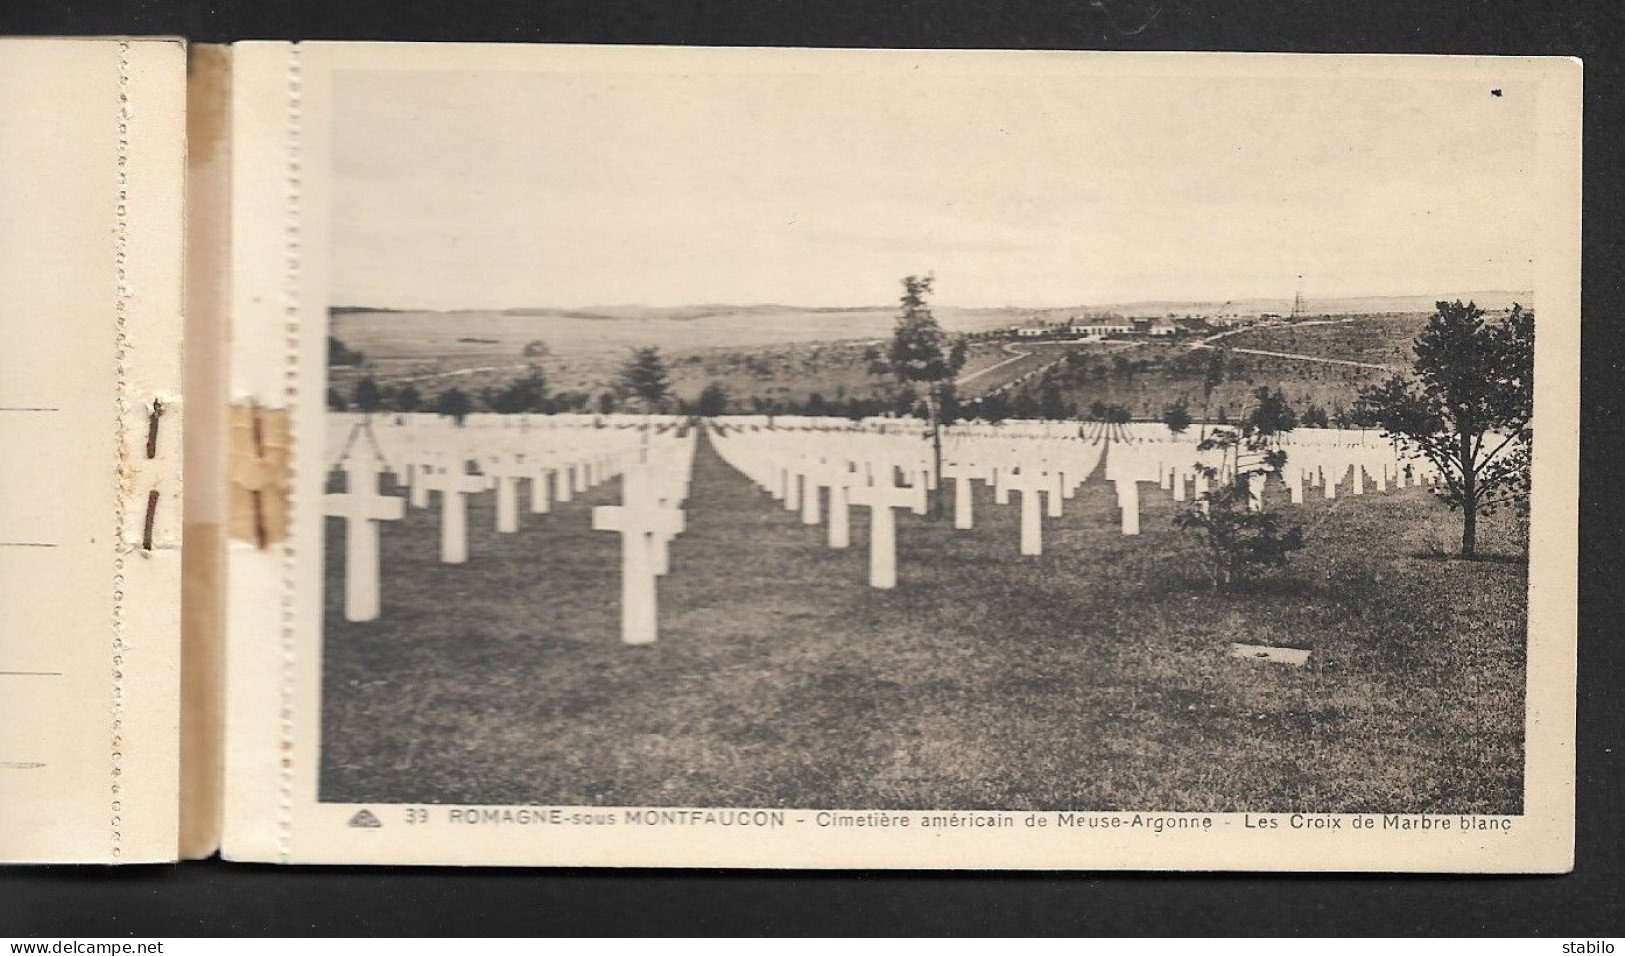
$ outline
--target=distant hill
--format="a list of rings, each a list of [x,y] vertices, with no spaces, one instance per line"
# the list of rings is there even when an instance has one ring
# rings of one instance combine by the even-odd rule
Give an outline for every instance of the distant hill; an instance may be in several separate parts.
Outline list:
[[[1325,315],[1432,312],[1437,301],[1461,299],[1474,302],[1489,311],[1504,310],[1516,302],[1528,306],[1533,304],[1532,292],[1494,290],[1457,292],[1432,295],[1362,296],[1350,297],[1305,298],[1306,311],[1312,314]],[[1229,302],[1182,300],[1147,301],[1095,307],[1131,316],[1210,313],[1222,307],[1224,312],[1245,315],[1265,312],[1290,313],[1292,305],[1291,297],[1238,299]]]
[[[881,339],[890,335],[896,316],[896,306],[818,308],[768,304],[702,304],[677,307],[625,305],[572,308],[518,308],[502,310],[412,311],[347,306],[330,309],[333,332],[348,344],[376,357],[463,352],[473,341],[485,352],[512,352],[537,339],[564,350],[595,350],[641,345],[700,348],[851,339]],[[1195,315],[1264,313],[1291,311],[1291,299],[1247,299],[1231,301],[1164,300],[1051,308],[933,306],[933,312],[947,330],[975,332],[1039,322],[1057,322],[1088,313],[1111,312],[1126,316]],[[1508,308],[1514,302],[1532,304],[1530,293],[1489,291],[1430,296],[1380,296],[1310,299],[1306,304],[1310,315],[1431,312],[1438,298],[1471,299],[1490,311]]]

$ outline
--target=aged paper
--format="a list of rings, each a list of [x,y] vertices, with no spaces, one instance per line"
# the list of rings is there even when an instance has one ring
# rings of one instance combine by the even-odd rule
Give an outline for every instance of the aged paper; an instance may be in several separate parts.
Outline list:
[[[0,329],[0,433],[7,449],[0,483],[0,726],[0,861],[135,862],[177,858],[182,403],[181,398],[181,251],[185,76],[183,45],[174,40],[17,40],[0,40]]]
[[[226,857],[291,862],[688,866],[1558,872],[1572,865],[1580,64],[1556,59],[623,48],[248,43],[232,49],[232,403],[287,431],[286,466],[243,487],[288,489],[289,536],[235,535],[229,546]],[[1428,361],[1477,398],[1440,406],[1414,383]],[[1466,471],[1432,440],[1454,420],[1466,435]]]
[[[181,707],[181,853],[189,858],[211,855],[219,846],[223,792],[224,646],[227,404],[225,346],[229,324],[229,224],[230,220],[229,51],[220,46],[194,45],[188,48],[187,108],[185,381],[191,409],[185,452],[186,510],[184,569],[182,587],[183,624]]]

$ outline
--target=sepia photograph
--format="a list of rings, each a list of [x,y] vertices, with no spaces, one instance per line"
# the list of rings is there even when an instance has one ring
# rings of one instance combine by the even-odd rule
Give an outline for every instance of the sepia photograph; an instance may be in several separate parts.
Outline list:
[[[1538,264],[1543,232],[1535,86],[1517,74],[1490,85],[1479,71],[1210,73],[1045,70],[1042,56],[1000,69],[919,68],[900,52],[856,72],[809,56],[716,70],[333,69],[329,82],[319,801],[346,804],[712,808],[720,815],[805,807],[865,819],[893,811],[1148,811],[1173,828],[1213,813],[1448,814],[1498,827],[1524,812]]]

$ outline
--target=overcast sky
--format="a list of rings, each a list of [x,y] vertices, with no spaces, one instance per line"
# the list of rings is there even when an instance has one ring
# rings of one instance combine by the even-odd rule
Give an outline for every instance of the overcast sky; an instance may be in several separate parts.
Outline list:
[[[1186,80],[1163,77],[1086,78],[792,75],[585,74],[342,72],[334,75],[333,304],[436,309],[609,304],[783,303],[801,305],[874,305],[894,301],[901,275],[933,271],[941,304],[1059,306],[1163,298],[1222,299],[1290,295],[1301,272],[1308,295],[1431,294],[1531,287],[1533,103],[1523,87],[1493,97],[1482,81]]]

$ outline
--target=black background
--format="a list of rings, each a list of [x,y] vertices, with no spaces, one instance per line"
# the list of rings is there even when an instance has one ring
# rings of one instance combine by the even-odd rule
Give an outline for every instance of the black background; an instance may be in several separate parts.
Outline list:
[[[200,42],[265,39],[439,40],[672,44],[1567,55],[1585,59],[1585,249],[1577,839],[1576,871],[1564,877],[1359,877],[1119,874],[1054,875],[397,869],[250,866],[209,861],[173,866],[0,868],[0,935],[468,934],[675,933],[1181,934],[1185,935],[1534,934],[1576,937],[1625,933],[1620,795],[1622,591],[1615,577],[1620,520],[1610,476],[1619,473],[1620,323],[1620,50],[1625,43],[1620,0],[1210,0],[1071,0],[1067,2],[944,0],[645,0],[527,0],[519,2],[269,0],[262,2],[60,0],[30,4],[0,0],[0,34],[169,34]]]

